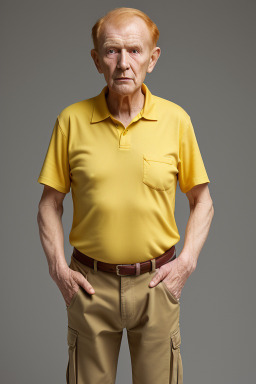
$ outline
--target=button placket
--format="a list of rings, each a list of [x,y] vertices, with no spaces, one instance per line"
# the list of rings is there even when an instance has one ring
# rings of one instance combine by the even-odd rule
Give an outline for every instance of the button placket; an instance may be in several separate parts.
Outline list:
[[[128,128],[125,128],[121,125],[117,123],[115,123],[115,127],[116,127],[119,133],[119,147],[123,147],[128,148],[130,145],[130,141],[129,134],[127,137],[127,134],[129,130]],[[122,128],[122,132],[121,130]]]
[[[141,118],[141,114],[139,114],[132,120],[126,128],[120,123],[116,122],[116,120],[113,120],[114,124],[118,131],[119,135],[119,147],[128,148],[130,148],[130,126],[134,123]]]
[[[121,135],[120,138],[120,146],[123,147],[121,146],[126,146],[126,147],[130,145],[130,135],[127,135],[127,130],[124,130]]]

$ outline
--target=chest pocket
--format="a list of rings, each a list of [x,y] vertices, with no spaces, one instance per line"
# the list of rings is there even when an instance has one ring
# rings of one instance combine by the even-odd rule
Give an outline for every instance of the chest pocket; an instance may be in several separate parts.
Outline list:
[[[143,183],[149,187],[160,191],[164,191],[174,188],[175,184],[177,181],[176,174],[177,176],[178,171],[174,157],[167,157],[159,155],[149,155],[143,154]]]

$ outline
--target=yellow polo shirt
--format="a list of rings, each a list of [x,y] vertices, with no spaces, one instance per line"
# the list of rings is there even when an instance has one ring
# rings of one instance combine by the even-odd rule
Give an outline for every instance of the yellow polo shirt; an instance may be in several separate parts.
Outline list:
[[[210,182],[204,165],[190,117],[183,108],[175,103],[152,94],[144,82],[141,89],[145,96],[144,107],[126,128],[110,114],[104,94],[109,90],[107,84],[98,95],[75,103],[64,108],[57,117],[42,168],[37,181],[50,186],[63,193],[68,193],[71,187],[73,206],[73,222],[69,237],[70,244],[87,255],[99,261],[125,264],[145,261],[160,255],[181,239],[175,221],[175,195],[178,180],[181,191],[185,193],[195,185]]]

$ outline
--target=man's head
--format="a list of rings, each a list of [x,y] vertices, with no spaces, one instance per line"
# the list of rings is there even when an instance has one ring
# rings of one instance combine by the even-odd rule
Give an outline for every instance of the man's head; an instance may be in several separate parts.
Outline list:
[[[139,88],[144,81],[147,73],[151,73],[159,57],[161,52],[160,48],[156,46],[159,36],[158,28],[148,16],[135,8],[115,8],[96,22],[92,29],[92,36],[95,48],[91,50],[91,55],[99,73],[103,73],[108,86],[113,91],[123,95],[127,95],[132,93]],[[119,80],[119,78],[128,78],[128,80]]]

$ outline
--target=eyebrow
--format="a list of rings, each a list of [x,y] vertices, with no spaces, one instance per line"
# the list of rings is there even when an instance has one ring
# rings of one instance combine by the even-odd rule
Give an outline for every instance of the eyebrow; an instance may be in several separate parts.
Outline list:
[[[114,43],[107,42],[103,44],[104,49],[105,48],[112,47],[118,47],[119,45],[118,43],[112,42]],[[130,48],[132,47],[139,48],[142,50],[142,46],[138,43],[133,43],[135,44],[130,44],[126,45]]]

